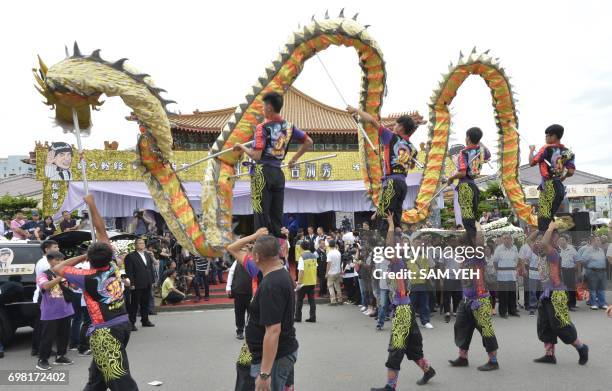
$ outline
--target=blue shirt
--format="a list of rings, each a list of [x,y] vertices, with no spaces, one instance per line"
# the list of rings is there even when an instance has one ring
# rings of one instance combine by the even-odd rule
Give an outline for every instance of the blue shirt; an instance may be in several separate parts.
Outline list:
[[[582,248],[578,255],[580,260],[580,261],[584,262],[584,267],[591,269],[606,269],[606,257],[603,249],[599,248],[594,248],[590,245]]]

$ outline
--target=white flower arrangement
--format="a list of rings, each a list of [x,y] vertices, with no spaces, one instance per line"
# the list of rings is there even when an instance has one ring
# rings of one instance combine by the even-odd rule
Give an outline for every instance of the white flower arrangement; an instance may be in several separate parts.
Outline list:
[[[508,217],[504,217],[489,223],[484,224],[480,227],[486,232],[487,231],[494,230],[505,227],[510,225],[508,222]]]
[[[135,245],[133,240],[117,240],[111,242],[112,246],[115,251],[117,255],[122,255],[127,254],[135,250]]]
[[[490,238],[494,239],[501,236],[505,234],[511,234],[514,240],[523,241],[525,237],[524,231],[520,228],[513,225],[509,223],[507,218],[502,218],[493,222],[482,225],[482,228],[486,239]]]

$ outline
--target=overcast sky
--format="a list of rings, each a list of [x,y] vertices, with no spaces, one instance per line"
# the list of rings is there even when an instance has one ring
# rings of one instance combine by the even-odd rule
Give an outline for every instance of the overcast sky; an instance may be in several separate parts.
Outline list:
[[[177,101],[171,110],[188,113],[234,106],[242,102],[247,91],[278,52],[297,25],[309,23],[312,14],[322,19],[327,7],[334,16],[344,6],[346,16],[360,12],[359,22],[371,25],[369,31],[382,49],[387,66],[388,94],[383,105],[383,114],[416,109],[428,117],[427,100],[451,60],[456,62],[460,49],[465,53],[475,46],[500,58],[518,94],[519,130],[527,140],[521,143],[521,163],[527,162],[528,143],[542,145],[544,128],[552,123],[561,123],[566,129],[565,144],[574,150],[578,169],[612,178],[611,138],[612,98],[611,3],[602,1],[525,1],[503,2],[481,1],[301,1],[198,2],[179,1],[118,1],[92,2],[55,0],[40,8],[29,2],[11,2],[4,5],[6,17],[0,25],[0,33],[3,38],[1,110],[4,136],[0,145],[0,156],[24,154],[33,149],[35,140],[74,141],[73,136],[52,125],[51,114],[34,88],[31,70],[39,53],[49,66],[64,58],[64,44],[70,47],[76,38],[84,54],[100,47],[102,57],[109,60],[128,57],[132,65],[152,76],[156,84],[168,91],[167,97]],[[464,132],[469,126],[480,126],[485,132],[484,142],[496,151],[497,137],[489,91],[481,79],[472,76],[464,83],[452,105],[454,142],[462,141]],[[86,148],[103,148],[103,140],[118,140],[122,149],[133,147],[138,131],[135,123],[124,121],[129,110],[119,98],[106,101],[100,112],[94,112],[92,134],[84,143]],[[357,105],[360,74],[354,49],[333,47],[322,53],[322,58],[347,99]],[[294,85],[322,102],[342,108],[342,102],[317,61],[309,61]],[[422,127],[415,141],[425,141],[427,131]]]

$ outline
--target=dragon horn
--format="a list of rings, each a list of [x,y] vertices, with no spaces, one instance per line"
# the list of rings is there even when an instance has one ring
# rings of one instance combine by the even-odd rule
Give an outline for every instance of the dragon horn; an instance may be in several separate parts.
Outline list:
[[[344,8],[342,8],[339,14],[340,19],[341,18],[344,18]]]
[[[82,57],[81,51],[80,50],[76,41],[75,40],[73,47],[73,57]]]
[[[358,12],[351,18],[356,21],[359,14],[359,12]]]
[[[48,68],[41,58],[40,55],[37,55],[40,68],[41,73],[44,75],[46,75]]]
[[[329,19],[329,14],[328,10],[326,10],[325,15],[325,19]]]

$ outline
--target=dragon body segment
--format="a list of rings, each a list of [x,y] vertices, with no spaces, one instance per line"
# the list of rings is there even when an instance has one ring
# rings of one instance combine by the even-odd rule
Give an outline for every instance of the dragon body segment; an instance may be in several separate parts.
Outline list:
[[[211,154],[252,140],[256,125],[263,120],[263,96],[269,92],[284,93],[299,75],[305,62],[317,53],[333,45],[353,47],[357,52],[362,73],[360,99],[360,105],[364,110],[377,117],[379,113],[385,91],[386,72],[385,65],[380,48],[370,36],[366,28],[352,19],[340,17],[314,22],[293,34],[279,55],[271,64],[248,92],[244,102],[238,106],[233,116],[225,126],[211,150]],[[206,234],[213,243],[227,243],[231,238],[231,207],[234,166],[240,157],[236,152],[223,155],[217,159],[208,161],[202,187],[202,198],[210,208],[203,208],[203,223],[205,227],[216,227]],[[359,138],[359,146],[362,163],[362,172],[368,193],[374,202],[377,202],[381,188],[382,165],[378,153],[369,147],[360,133]],[[370,139],[377,145],[378,130],[366,123],[364,127]]]
[[[431,146],[427,154],[425,168],[414,208],[403,212],[402,220],[408,223],[415,223],[427,218],[430,204],[438,186],[443,172],[445,159],[447,155],[451,124],[450,119],[449,107],[459,88],[468,76],[475,75],[481,76],[491,91],[496,123],[498,128],[500,157],[499,162],[502,188],[512,207],[515,214],[521,219],[532,225],[536,223],[537,219],[526,202],[524,193],[518,179],[519,155],[519,135],[517,131],[518,121],[511,85],[505,71],[499,64],[499,60],[491,57],[487,52],[477,53],[475,49],[467,56],[461,54],[456,65],[451,64],[448,70],[433,93],[429,103],[430,111],[430,129],[429,136]]]
[[[125,64],[126,58],[110,63],[101,58],[99,49],[84,57],[75,43],[73,55],[49,68],[40,59],[40,69],[35,73],[38,89],[47,99],[47,104],[55,107],[58,123],[71,123],[71,111],[76,108],[81,126],[89,127],[90,109],[103,104],[97,99],[103,94],[120,97],[132,109],[140,124],[140,135],[137,145],[138,160],[137,164],[159,210],[172,232],[183,247],[202,256],[217,256],[231,240],[232,201],[235,167],[240,157],[237,153],[229,152],[206,162],[202,184],[202,217],[200,222],[176,173],[169,161],[172,157],[172,137],[165,105],[171,102],[159,96],[164,90],[156,87],[148,75],[142,74]],[[379,117],[386,86],[385,63],[380,49],[364,27],[353,19],[344,18],[342,14],[337,18],[315,21],[292,35],[281,52],[249,91],[221,132],[209,153],[215,153],[252,140],[255,126],[263,120],[263,95],[273,91],[283,94],[299,75],[306,61],[331,45],[353,47],[357,52],[362,73],[359,106],[375,117]],[[427,218],[429,206],[440,180],[447,152],[450,127],[449,105],[463,81],[471,74],[481,75],[491,90],[500,137],[502,187],[519,217],[533,224],[536,217],[531,215],[518,179],[518,147],[517,118],[509,82],[504,72],[490,56],[473,52],[450,68],[432,97],[430,104],[430,134],[431,146],[428,151],[423,177],[414,208],[403,212],[403,220],[408,223],[415,223]],[[362,172],[368,195],[375,205],[381,196],[382,165],[378,132],[372,125],[363,123],[365,131],[377,150],[373,150],[359,133],[359,144]]]

